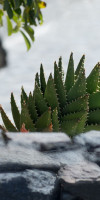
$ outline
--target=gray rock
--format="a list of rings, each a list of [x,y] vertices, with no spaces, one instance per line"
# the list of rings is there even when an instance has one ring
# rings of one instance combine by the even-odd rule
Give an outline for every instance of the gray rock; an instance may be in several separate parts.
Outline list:
[[[29,134],[21,133],[7,133],[8,137],[9,137],[14,141],[12,142],[16,144],[14,145],[25,146],[23,147],[33,148],[40,151],[56,150],[61,149],[62,146],[63,148],[69,144],[71,144],[71,140],[68,136],[67,134],[61,133],[40,133],[34,132],[36,133],[27,133]]]
[[[61,200],[75,200],[74,196],[71,195],[67,193],[62,191],[61,194]]]
[[[41,141],[43,145],[49,145],[49,141],[55,148],[55,143],[59,145],[59,141],[64,142],[64,146],[66,141],[68,141],[68,145],[69,147],[69,142],[70,140],[68,136],[64,134],[60,134],[56,133],[52,134],[53,133],[48,133],[42,134],[44,133],[39,134],[39,135],[35,133],[27,134],[17,133],[19,134],[13,133],[9,133],[8,135],[11,139],[7,146],[1,139],[0,142],[0,172],[10,172],[21,171],[25,169],[30,169],[35,168],[40,169],[49,170],[57,172],[60,168],[62,166],[66,164],[73,165],[76,163],[80,163],[84,162],[84,157],[83,157],[81,149],[78,149],[74,147],[74,150],[69,148],[70,149],[58,151],[58,149],[50,151],[42,152],[41,153],[39,146]],[[34,147],[34,142],[38,142],[37,143],[38,148],[36,148],[36,144]]]
[[[78,165],[79,164],[72,166],[70,164],[70,167],[66,165],[66,166],[61,168],[58,174],[59,174],[59,178],[61,183],[62,189],[62,194],[64,193],[69,194],[73,196],[74,196],[73,200],[75,199],[89,200],[99,200],[100,198],[100,168],[95,164],[91,163],[87,161],[83,163]]]
[[[56,160],[53,156],[52,158],[52,152],[50,156],[50,154],[41,152],[40,150],[41,146],[41,143],[45,145],[49,144],[49,143],[55,146],[59,145],[60,142],[65,144],[68,140],[68,144],[70,141],[69,137],[65,134],[61,133],[33,133],[27,134],[23,133],[7,133],[8,137],[12,139],[8,143],[6,146],[2,139],[0,141],[0,172],[11,171],[21,171],[25,169],[26,168],[30,169],[31,168],[37,168],[50,170],[54,171],[58,171],[61,165],[60,162],[58,158]],[[37,146],[36,144],[37,142]]]
[[[10,200],[15,199],[24,200],[38,200],[45,199],[49,200],[53,199],[62,200],[99,200],[100,194],[100,168],[95,163],[100,156],[99,133],[95,132],[96,133],[91,132],[77,136],[71,141],[69,137],[65,134],[61,133],[22,133],[7,133],[7,137],[9,138],[8,142],[3,142],[1,135],[0,138],[0,198],[1,196],[5,199],[0,199],[1,200]],[[52,186],[51,193],[47,189],[48,185]],[[47,195],[43,192],[47,190],[49,195]],[[19,199],[19,192],[23,193]],[[59,181],[58,180],[56,176],[58,173],[59,177]],[[50,178],[53,183],[49,182]],[[93,161],[88,163],[88,160]],[[60,190],[59,187],[59,182],[60,181]],[[44,189],[41,190],[42,185]],[[10,192],[12,187],[12,193]],[[34,191],[30,190],[34,188]],[[19,186],[19,191],[18,190],[18,184]],[[28,187],[31,185],[33,187]],[[3,192],[6,191],[6,193]]]
[[[80,134],[74,137],[73,140],[74,142],[80,145],[80,144],[84,146],[88,145],[94,147],[95,147],[99,146],[100,148],[100,131],[88,131],[90,132]]]
[[[3,48],[1,38],[0,41],[0,68],[2,68],[6,66],[7,64],[7,57],[6,59],[7,55],[6,50]]]
[[[77,136],[73,139],[74,143],[77,144],[81,145],[84,150],[83,152],[84,156],[86,159],[96,163],[100,166],[100,131],[89,131],[91,132],[84,133]]]
[[[59,189],[59,184],[56,175],[52,173],[44,171],[34,170],[25,170],[24,172],[10,173],[4,173],[0,174],[0,200],[45,200],[56,200],[58,199]]]

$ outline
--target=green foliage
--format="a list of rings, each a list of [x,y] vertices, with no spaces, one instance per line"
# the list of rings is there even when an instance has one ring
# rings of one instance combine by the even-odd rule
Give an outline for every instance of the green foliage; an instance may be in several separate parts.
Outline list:
[[[53,131],[55,132],[59,132],[60,128],[59,126],[58,113],[57,108],[55,108],[52,113],[52,119]]]
[[[99,91],[98,90],[99,83],[100,73],[100,63],[98,63],[94,68],[90,74],[87,78],[87,92],[91,94],[91,93]]]
[[[62,78],[62,71],[60,67],[59,69],[59,65],[58,67],[56,63],[54,65],[54,81],[56,90],[58,97],[60,108],[62,109],[66,103],[66,93]]]
[[[40,0],[1,0],[0,3],[0,5],[2,9],[0,9],[0,26],[3,26],[3,17],[6,16],[7,22],[8,35],[10,36],[11,35],[14,33],[20,32],[22,35],[25,41],[27,48],[27,50],[29,50],[31,46],[31,42],[35,40],[34,35],[34,31],[33,26],[37,26],[38,24],[42,24],[43,22],[43,18],[42,14],[41,9],[46,7],[46,3]]]
[[[35,131],[35,127],[32,120],[30,115],[29,112],[26,102],[23,102],[21,111],[20,122],[20,127],[21,129],[24,123],[26,130],[31,131],[29,132],[34,132]]]
[[[100,81],[100,64],[96,65],[88,77],[86,78],[85,74],[84,63],[85,56],[83,55],[74,73],[74,64],[73,56],[72,52],[69,60],[67,73],[64,82],[64,75],[62,65],[62,60],[60,57],[58,64],[54,63],[54,78],[51,73],[46,83],[43,66],[41,64],[40,71],[40,76],[37,72],[35,79],[35,87],[32,95],[31,91],[28,96],[22,87],[21,94],[21,115],[16,104],[13,94],[11,94],[11,105],[12,113],[15,124],[15,127],[8,118],[2,107],[0,107],[1,115],[5,126],[8,131],[12,131],[14,132],[18,131],[25,132],[30,132],[39,131],[50,132],[52,131],[57,132],[62,131],[66,133],[71,137],[82,132],[93,130],[100,130],[100,90],[99,88],[100,84],[99,79]]]
[[[50,108],[42,114],[38,119],[36,123],[36,127],[37,131],[49,131],[51,123],[51,109]]]
[[[85,55],[84,54],[80,60],[75,72],[75,78],[76,80],[79,74],[81,69],[84,68]]]
[[[44,72],[42,64],[41,63],[40,70],[40,80],[41,86],[41,90],[43,93],[44,94],[46,87],[46,83],[45,79]]]
[[[50,106],[52,110],[56,108],[57,107],[59,111],[59,107],[58,100],[55,87],[53,77],[52,79],[52,74],[50,74],[47,84],[44,96],[47,102],[48,102],[48,106]]]
[[[17,106],[14,98],[13,93],[11,93],[11,108],[14,121],[16,126],[19,131],[20,131],[20,114]]]
[[[77,79],[72,87],[69,91],[67,95],[68,102],[69,101],[71,101],[76,99],[86,94],[86,82],[85,71],[81,70],[80,71],[80,72],[77,78]]]
[[[67,74],[66,72],[65,86],[67,92],[71,89],[74,84],[74,64],[73,57],[73,53],[71,53],[68,65]]]

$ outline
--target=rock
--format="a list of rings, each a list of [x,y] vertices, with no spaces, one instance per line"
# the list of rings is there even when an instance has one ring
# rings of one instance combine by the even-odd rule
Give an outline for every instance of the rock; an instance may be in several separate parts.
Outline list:
[[[67,166],[62,167],[58,173],[62,189],[62,198],[60,199],[64,200],[63,196],[64,192],[66,195],[68,194],[72,195],[73,198],[71,200],[77,199],[84,200],[99,200],[100,198],[100,168],[95,164],[91,163],[87,161],[84,162],[84,163],[77,165],[71,166],[70,164],[70,167],[66,165]],[[67,200],[67,198],[65,199]]]
[[[7,54],[5,50],[2,46],[2,41],[0,39],[0,68],[2,68],[6,66],[7,65],[7,61],[6,60]]]
[[[100,157],[99,132],[90,132],[85,134],[81,134],[77,136],[71,141],[67,135],[63,133],[7,133],[6,138],[7,142],[4,142],[2,134],[0,137],[0,200],[10,200],[15,199],[24,200],[38,200],[45,199],[49,200],[53,199],[60,200],[100,200],[100,170],[99,166],[95,164]],[[44,194],[44,189],[46,192],[48,185],[52,186],[51,193],[49,188],[48,195]],[[42,191],[41,188],[41,184],[44,186]],[[21,197],[18,196],[20,191]],[[53,181],[52,184],[49,180]],[[19,185],[19,191],[17,190]],[[30,190],[34,188],[34,191]],[[29,187],[31,182],[31,187]],[[10,191],[12,187],[12,192]],[[6,191],[6,193],[3,192]]]
[[[45,200],[58,200],[59,188],[59,184],[56,175],[53,173],[48,172],[44,171],[34,170],[25,170],[24,172],[10,173],[4,173],[0,174],[0,200]]]
[[[65,192],[62,192],[61,195],[61,200],[75,200],[74,196],[71,195]]]
[[[73,139],[74,143],[77,144],[81,145],[84,149],[83,153],[85,158],[88,160],[89,160],[96,163],[100,166],[100,131],[89,131],[91,132],[84,133],[77,136]]]
[[[7,133],[8,137],[11,139],[6,146],[2,139],[0,141],[0,172],[10,171],[17,171],[22,170],[26,168],[30,169],[31,168],[44,169],[54,171],[58,171],[61,165],[58,156],[57,158],[52,156],[52,152],[51,154],[41,152],[41,144],[50,146],[49,145],[49,143],[55,146],[55,145],[59,147],[60,142],[67,145],[67,140],[69,144],[70,138],[65,134],[61,133],[32,133],[28,134],[16,133]]]
[[[70,145],[68,144],[71,144],[71,140],[68,136],[67,134],[61,133],[39,133],[35,132],[37,133],[30,133],[26,134],[18,133],[7,133],[8,137],[10,137],[16,145],[22,146],[30,148],[33,148],[40,151],[44,151],[57,150],[61,150],[61,148],[65,149],[63,148]]]
[[[96,147],[99,146],[100,148],[100,131],[88,131],[90,132],[80,134],[74,137],[73,140],[75,143],[83,145],[88,145],[92,147]]]

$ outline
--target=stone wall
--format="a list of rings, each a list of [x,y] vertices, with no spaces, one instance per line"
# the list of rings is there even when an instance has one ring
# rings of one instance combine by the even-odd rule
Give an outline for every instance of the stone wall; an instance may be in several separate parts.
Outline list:
[[[94,131],[74,137],[72,141],[66,134],[62,133],[9,133],[7,134],[10,139],[7,144],[3,140],[2,135],[0,135],[0,200],[100,200],[100,137],[100,133],[95,131]]]

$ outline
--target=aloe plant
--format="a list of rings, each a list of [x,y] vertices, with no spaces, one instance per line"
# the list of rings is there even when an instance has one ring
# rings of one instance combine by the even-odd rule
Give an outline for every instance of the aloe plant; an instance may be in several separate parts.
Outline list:
[[[84,65],[85,56],[83,55],[75,71],[74,66],[73,53],[71,53],[69,60],[67,71],[65,78],[64,79],[64,74],[62,66],[62,59],[60,56],[58,64],[55,61],[54,66],[54,77],[51,73],[46,83],[43,66],[41,63],[40,70],[40,75],[37,73],[35,77],[35,85],[33,93],[31,91],[28,96],[23,87],[21,90],[21,111],[18,109],[13,93],[11,95],[11,108],[14,121],[15,125],[10,121],[2,107],[0,105],[1,116],[7,131],[15,132],[19,131],[24,132],[36,132],[34,131],[43,132],[50,132],[52,131],[57,132],[62,131],[66,133],[72,137],[77,134],[88,131],[93,130],[100,130],[100,70],[100,62],[95,66],[89,76],[86,79]]]

